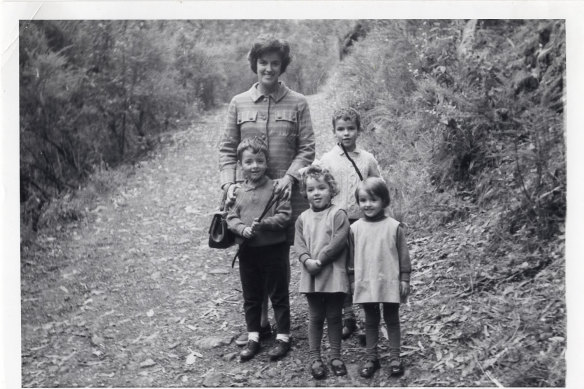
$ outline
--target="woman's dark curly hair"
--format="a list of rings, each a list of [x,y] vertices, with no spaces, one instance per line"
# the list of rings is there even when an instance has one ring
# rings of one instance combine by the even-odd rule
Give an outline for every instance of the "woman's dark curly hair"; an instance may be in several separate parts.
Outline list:
[[[338,185],[333,176],[329,171],[329,170],[318,165],[310,165],[303,171],[301,175],[300,186],[300,192],[305,198],[307,197],[306,190],[306,182],[308,178],[312,178],[316,180],[322,179],[329,185],[331,194],[331,198],[335,196],[339,193]]]
[[[267,53],[275,52],[281,57],[281,73],[283,74],[290,63],[292,59],[290,55],[290,47],[287,41],[275,37],[271,35],[260,35],[253,44],[248,56],[248,60],[252,71],[257,74],[257,61],[259,57]]]

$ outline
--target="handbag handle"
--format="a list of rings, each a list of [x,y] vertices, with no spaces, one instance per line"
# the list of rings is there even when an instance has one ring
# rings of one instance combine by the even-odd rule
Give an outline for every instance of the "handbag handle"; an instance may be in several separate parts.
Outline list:
[[[340,141],[338,144],[342,149],[344,153],[348,159],[352,164],[359,177],[360,181],[363,181],[363,177],[356,164],[352,158],[349,155],[343,144]]]

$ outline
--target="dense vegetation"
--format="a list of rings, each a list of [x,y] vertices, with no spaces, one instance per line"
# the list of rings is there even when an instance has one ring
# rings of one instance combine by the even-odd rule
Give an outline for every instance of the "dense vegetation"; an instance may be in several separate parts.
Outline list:
[[[445,271],[458,273],[446,287],[455,289],[455,296],[474,306],[477,317],[496,319],[501,326],[495,332],[506,338],[510,328],[547,334],[539,341],[553,339],[549,347],[535,339],[519,342],[516,348],[506,342],[489,346],[490,351],[476,358],[490,361],[511,386],[563,385],[562,354],[565,350],[564,283],[564,224],[566,213],[566,169],[563,89],[566,63],[564,22],[551,20],[427,21],[363,21],[368,28],[336,69],[327,86],[327,92],[336,105],[352,105],[362,110],[366,129],[364,142],[378,157],[392,187],[394,214],[409,226],[412,233],[443,231],[444,227],[457,229],[455,241],[443,255],[448,256]],[[482,306],[498,305],[507,301],[503,316],[486,316]],[[512,291],[522,299],[523,308],[500,297]],[[510,349],[526,356],[521,369],[514,358],[508,358]],[[517,315],[525,325],[514,326],[507,315]],[[437,258],[417,259],[431,263]],[[484,336],[475,333],[476,342]]]
[[[190,125],[200,112],[227,101],[235,94],[249,88],[256,78],[249,68],[246,58],[251,43],[258,34],[269,32],[285,37],[291,42],[294,58],[284,80],[293,88],[307,94],[313,93],[325,82],[328,70],[337,60],[335,23],[312,21],[206,21],[23,21],[20,26],[20,107],[21,203],[23,226],[35,231],[45,214],[72,219],[79,217],[75,207],[44,212],[49,208],[58,206],[49,201],[58,195],[66,195],[79,187],[89,174],[95,174],[95,180],[105,185],[112,179],[106,168],[137,159],[155,144],[160,134]]]

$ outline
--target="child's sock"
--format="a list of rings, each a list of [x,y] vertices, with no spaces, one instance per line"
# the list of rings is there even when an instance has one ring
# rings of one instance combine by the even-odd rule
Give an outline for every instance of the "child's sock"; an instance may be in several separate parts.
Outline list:
[[[256,342],[259,342],[259,332],[248,332],[248,341],[252,340]]]
[[[290,340],[290,335],[288,334],[277,334],[276,339],[277,340],[281,340],[285,342],[289,342]]]

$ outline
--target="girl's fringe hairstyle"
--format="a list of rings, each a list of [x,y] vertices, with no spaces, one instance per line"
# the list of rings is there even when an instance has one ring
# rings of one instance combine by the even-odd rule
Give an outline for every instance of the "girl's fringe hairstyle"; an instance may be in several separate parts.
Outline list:
[[[390,197],[389,190],[384,180],[379,177],[370,177],[359,183],[359,184],[355,192],[355,196],[357,204],[359,204],[359,192],[362,190],[371,196],[373,196],[381,199],[383,208],[389,207],[390,203]]]
[[[274,52],[279,54],[281,61],[281,73],[283,74],[286,70],[292,59],[290,53],[290,47],[288,42],[270,35],[265,35],[265,34],[257,37],[248,55],[248,59],[252,71],[257,74],[257,61],[259,57],[267,53]]]
[[[349,120],[354,121],[356,126],[359,131],[361,130],[361,120],[359,112],[357,110],[350,107],[344,107],[334,111],[332,117],[332,121],[333,129],[335,129],[337,120],[343,120],[347,121]]]
[[[241,141],[238,146],[236,151],[237,155],[237,160],[241,162],[242,155],[244,151],[249,149],[255,154],[262,152],[268,161],[268,147],[262,139],[258,137],[254,137],[252,138],[247,138]]]
[[[331,194],[331,198],[335,196],[339,193],[338,186],[333,176],[328,169],[324,168],[319,165],[311,165],[305,168],[304,168],[301,174],[300,188],[300,192],[306,199],[306,182],[309,177],[319,180],[317,179],[323,178],[325,182],[329,185]]]

